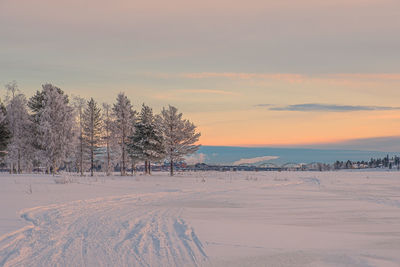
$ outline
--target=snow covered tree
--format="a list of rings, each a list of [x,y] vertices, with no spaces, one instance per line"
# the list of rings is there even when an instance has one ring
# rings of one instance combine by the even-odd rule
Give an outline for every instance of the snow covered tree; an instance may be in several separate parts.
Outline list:
[[[151,171],[151,161],[156,161],[160,160],[164,157],[164,153],[163,138],[162,134],[157,127],[156,121],[151,108],[143,103],[142,107],[141,112],[136,123],[134,125],[134,131],[133,135],[129,137],[128,151],[131,157],[145,161],[145,173],[150,175]]]
[[[103,130],[102,140],[106,147],[105,163],[106,167],[106,175],[109,176],[111,171],[112,156],[111,151],[112,144],[113,140],[113,124],[114,122],[111,115],[111,107],[108,103],[103,103]]]
[[[97,105],[97,104],[92,97],[89,102],[88,100],[87,107],[83,114],[83,139],[85,144],[88,149],[90,160],[90,166],[91,176],[93,176],[94,164],[95,152],[99,147],[101,141],[102,125],[102,118],[101,109]]]
[[[81,176],[83,176],[84,172],[84,160],[85,146],[83,136],[83,117],[84,111],[86,108],[86,101],[83,97],[76,96],[74,99],[73,103],[77,117],[77,138],[77,142],[75,154],[75,158],[78,171],[80,172]]]
[[[133,109],[130,101],[124,93],[118,94],[116,103],[113,106],[113,115],[114,119],[113,136],[116,140],[119,147],[120,153],[121,154],[120,159],[121,174],[122,176],[126,174],[127,158],[127,139],[132,133],[133,128],[133,124],[135,117],[135,112]]]
[[[44,159],[49,170],[51,166],[51,170],[54,175],[62,162],[67,159],[68,154],[72,151],[74,142],[74,113],[73,108],[69,105],[68,96],[63,94],[54,86],[50,84],[43,85],[43,91],[44,97],[43,102],[44,104],[40,112],[39,128],[40,136],[39,143],[43,148]]]
[[[8,125],[6,109],[5,105],[1,102],[0,103],[0,158],[2,158],[6,155],[7,151],[6,151],[9,141],[10,137],[10,133]]]
[[[29,135],[29,117],[27,109],[27,103],[26,99],[24,95],[18,92],[18,88],[16,82],[13,82],[6,85],[6,87],[9,93],[7,107],[6,119],[8,123],[11,135],[10,142],[8,146],[7,160],[10,164],[10,172],[13,173],[13,172],[22,173],[22,164],[28,165],[29,151],[29,143],[28,139]]]
[[[44,163],[44,152],[45,148],[42,141],[42,134],[40,130],[40,126],[41,116],[43,110],[46,104],[46,92],[55,90],[61,95],[63,95],[65,104],[68,104],[68,98],[60,88],[56,87],[51,84],[42,84],[42,90],[37,90],[35,94],[30,98],[28,102],[28,106],[30,110],[30,142],[33,149],[33,154],[34,166],[39,166]]]
[[[174,163],[183,160],[184,156],[189,155],[197,151],[200,145],[194,145],[198,141],[201,134],[196,132],[196,126],[189,121],[182,118],[182,113],[178,113],[177,108],[170,105],[167,109],[163,108],[161,114],[158,118],[159,123],[164,139],[165,153],[169,162],[170,166],[170,175],[173,176],[174,174]]]

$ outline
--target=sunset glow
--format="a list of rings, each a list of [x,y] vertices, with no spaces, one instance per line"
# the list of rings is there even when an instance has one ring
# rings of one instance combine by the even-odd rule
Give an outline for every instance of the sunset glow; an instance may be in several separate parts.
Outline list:
[[[205,145],[292,145],[334,142],[351,139],[400,135],[400,56],[398,52],[400,23],[398,13],[400,6],[399,1],[385,0],[360,0],[327,2],[310,0],[294,1],[188,1],[173,0],[168,2],[154,1],[141,2],[120,0],[116,1],[17,1],[5,0],[0,2],[0,84],[16,80],[22,91],[29,97],[47,81],[60,87],[69,94],[95,98],[99,102],[113,102],[117,93],[123,91],[129,96],[137,110],[144,101],[158,112],[164,105],[173,104],[197,125],[202,134],[200,142]]]

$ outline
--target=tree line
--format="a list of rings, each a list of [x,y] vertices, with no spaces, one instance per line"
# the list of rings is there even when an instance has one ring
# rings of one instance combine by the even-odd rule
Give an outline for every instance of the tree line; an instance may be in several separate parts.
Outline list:
[[[133,171],[139,162],[144,162],[146,175],[151,173],[151,163],[158,162],[167,162],[170,166],[170,174],[174,176],[174,164],[183,160],[185,156],[189,155],[197,151],[200,145],[197,144],[200,134],[194,124],[188,120],[173,106],[164,107],[160,114],[154,114],[152,108],[143,104],[140,111],[136,111],[128,97],[123,93],[119,93],[114,104],[104,103],[100,106],[92,97],[88,100],[78,96],[71,98],[62,90],[51,84],[45,84],[33,96],[28,99],[19,91],[16,81],[6,84],[7,95],[4,103],[0,101],[0,157],[11,173],[30,172],[43,169],[48,173],[55,174],[60,168],[76,171],[82,175],[88,170],[93,177],[96,158],[102,157],[102,168],[108,176],[118,166],[122,175],[126,175],[129,166]]]
[[[337,161],[333,164],[333,168],[336,169],[351,169],[355,167],[360,168],[388,168],[390,169],[395,168],[400,169],[400,157],[396,156],[391,157],[391,159],[388,154],[386,157],[382,158],[372,158],[368,161],[350,161],[350,160],[343,162],[345,161]]]

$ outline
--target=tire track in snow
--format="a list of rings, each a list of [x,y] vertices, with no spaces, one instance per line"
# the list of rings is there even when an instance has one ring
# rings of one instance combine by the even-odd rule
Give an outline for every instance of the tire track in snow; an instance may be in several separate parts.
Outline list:
[[[192,228],[181,217],[182,208],[161,206],[165,200],[176,200],[182,197],[182,193],[170,192],[157,193],[108,198],[102,198],[34,208],[23,211],[21,217],[33,224],[0,238],[0,266],[147,266],[197,266],[207,262],[207,257],[202,244]]]

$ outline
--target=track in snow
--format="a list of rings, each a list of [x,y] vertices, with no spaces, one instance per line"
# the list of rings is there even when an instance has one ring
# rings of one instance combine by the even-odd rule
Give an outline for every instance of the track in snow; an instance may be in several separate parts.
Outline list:
[[[0,266],[146,266],[197,266],[207,262],[207,256],[199,239],[192,228],[181,218],[181,208],[168,206],[161,204],[167,200],[176,199],[177,193],[159,193],[109,198],[102,198],[86,201],[77,201],[65,204],[33,208],[22,212],[21,216],[33,224],[0,238]]]

